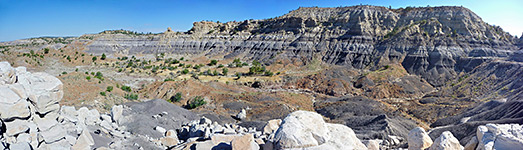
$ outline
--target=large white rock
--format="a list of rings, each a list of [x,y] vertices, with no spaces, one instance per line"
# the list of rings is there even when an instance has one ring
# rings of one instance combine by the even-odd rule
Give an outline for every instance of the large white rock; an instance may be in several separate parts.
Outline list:
[[[58,121],[53,117],[47,117],[41,118],[37,116],[35,116],[33,120],[36,124],[39,130],[39,131],[44,132],[42,131],[47,131],[52,127],[58,124]]]
[[[37,112],[41,114],[45,114],[51,111],[57,111],[60,107],[57,103],[63,98],[63,86],[61,81],[55,77],[50,75],[46,73],[42,73],[38,72],[39,73],[33,73],[31,77],[27,78],[27,82],[19,82],[25,87],[29,87],[32,91],[27,93],[29,93],[29,98],[35,106]]]
[[[309,149],[367,149],[363,143],[357,139],[353,131],[349,128],[343,125],[325,123],[321,115],[314,112],[304,111],[297,111],[290,114],[285,118],[283,120],[279,128],[276,132],[274,138],[274,148],[279,149],[292,149],[294,148]]]
[[[519,148],[523,147],[523,125],[513,124],[487,124],[486,126],[478,126],[476,135],[479,141],[476,149],[479,150],[504,149],[510,149]]]
[[[423,128],[419,127],[412,129],[409,133],[407,138],[408,142],[408,149],[411,150],[423,150],[430,147],[433,143],[432,139],[430,138]]]
[[[72,149],[75,150],[90,150],[92,145],[95,145],[94,140],[88,130],[83,130],[82,134],[79,136],[76,142],[73,146]]]
[[[31,124],[25,120],[21,120],[17,119],[16,120],[9,122],[5,122],[6,128],[6,135],[9,136],[13,136],[13,137],[21,133],[23,133],[29,130],[30,129],[28,124]]]
[[[60,114],[63,118],[64,116],[64,120],[67,121],[75,123],[78,121],[78,117],[77,119],[78,114],[74,106],[62,106],[60,110]]]
[[[247,134],[240,137],[236,138],[232,140],[231,145],[232,149],[236,150],[259,150],[260,148],[256,142],[255,143],[254,138],[252,134]]]
[[[367,149],[367,148],[356,136],[353,130],[350,128],[344,125],[338,124],[328,124],[327,122],[326,126],[327,125],[329,132],[329,137],[327,142],[326,145],[329,145],[338,150],[347,149],[355,149],[353,150]]]
[[[13,104],[8,104],[0,102],[0,113],[1,119],[6,120],[18,119],[25,118],[29,117],[31,112],[30,113],[29,105],[30,105],[28,101],[22,99],[18,99],[18,102],[16,102]],[[0,93],[4,92],[2,91],[0,91]],[[0,94],[0,95],[4,95],[3,94]]]
[[[111,110],[111,116],[114,122],[115,122],[119,125],[121,125],[121,121],[123,112],[123,106],[121,105],[114,105]]]
[[[0,62],[0,85],[8,84],[12,84],[16,81],[15,70],[16,69],[13,69],[9,63],[4,61],[5,62]]]
[[[450,131],[445,131],[437,138],[429,149],[430,150],[463,150],[464,148],[465,147],[461,146],[458,139],[456,139]]]
[[[282,121],[281,119],[272,119],[274,120],[269,120],[265,126],[264,126],[263,130],[263,134],[269,135],[270,134],[271,134],[276,131],[279,127]]]
[[[297,111],[288,115],[282,122],[280,128],[276,131],[275,136],[275,146],[282,149],[289,148],[297,148],[317,146],[324,143],[329,139],[325,139],[328,137],[328,130],[322,117],[322,116],[316,113],[307,111]]]
[[[45,143],[50,144],[65,138],[66,133],[62,125],[58,124],[52,127],[47,131],[39,132],[41,137],[42,137],[45,142]]]

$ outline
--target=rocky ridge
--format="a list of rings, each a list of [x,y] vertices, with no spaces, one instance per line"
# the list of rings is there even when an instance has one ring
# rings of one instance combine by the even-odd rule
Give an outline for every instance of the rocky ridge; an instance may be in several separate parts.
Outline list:
[[[431,7],[396,9],[389,9],[377,6],[354,6],[350,7],[326,8],[300,8],[282,16],[274,18],[261,20],[248,20],[237,22],[218,23],[214,22],[195,22],[193,28],[186,33],[174,32],[167,32],[160,34],[142,35],[105,33],[83,36],[87,43],[87,52],[97,54],[103,53],[133,55],[140,54],[155,54],[162,53],[178,55],[222,55],[226,58],[241,56],[245,59],[253,59],[268,63],[285,62],[310,62],[314,60],[320,60],[326,63],[361,69],[366,68],[376,69],[383,65],[394,63],[401,63],[410,74],[419,75],[433,85],[440,86],[447,80],[453,78],[457,73],[465,68],[474,68],[477,63],[471,63],[467,66],[459,65],[472,59],[482,59],[479,57],[506,57],[518,49],[518,40],[498,27],[490,25],[482,21],[480,17],[468,9],[461,7]]]

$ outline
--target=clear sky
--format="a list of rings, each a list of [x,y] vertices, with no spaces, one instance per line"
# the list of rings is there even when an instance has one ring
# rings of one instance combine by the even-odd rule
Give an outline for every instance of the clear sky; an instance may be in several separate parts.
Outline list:
[[[197,21],[208,20],[224,22],[238,20],[271,18],[282,15],[301,6],[306,7],[315,6],[326,7],[349,6],[363,4],[375,5],[396,8],[410,6],[440,6],[444,5],[451,6],[463,6],[472,10],[490,24],[498,25],[513,35],[521,36],[523,29],[523,0],[398,0],[315,0],[232,0],[228,1],[222,0],[189,0],[185,1],[175,0],[36,0],[32,1],[26,0],[0,0],[0,41],[8,41],[25,38],[45,36],[77,36],[88,33],[97,33],[105,30],[124,29],[142,32],[164,32],[168,26],[178,31],[187,31],[192,27],[192,23]]]

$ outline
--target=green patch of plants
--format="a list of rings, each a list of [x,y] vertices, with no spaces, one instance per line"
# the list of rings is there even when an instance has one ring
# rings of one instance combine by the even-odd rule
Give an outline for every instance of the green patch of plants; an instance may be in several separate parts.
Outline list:
[[[211,62],[207,65],[212,66],[213,66],[217,64],[219,62],[216,60],[211,60]]]
[[[177,92],[175,95],[170,97],[169,101],[172,102],[178,102],[182,100],[182,93],[181,92]]]
[[[132,91],[131,87],[123,85],[122,84],[121,88],[123,91],[130,92]]]
[[[182,72],[182,74],[186,74],[190,72],[189,71],[188,69],[184,69]]]
[[[164,78],[164,82],[171,81],[175,81],[175,80],[170,78],[166,78],[165,80]]]
[[[106,96],[106,92],[100,92],[100,95],[105,96]]]
[[[123,97],[129,100],[137,100],[138,98],[138,94],[128,93],[130,94],[127,94]]]
[[[200,96],[196,96],[196,98],[195,96],[193,100],[188,106],[187,105],[188,109],[193,109],[206,104],[207,103],[204,99],[204,98]]]
[[[113,90],[113,86],[108,86],[106,89],[107,92],[112,92]]]

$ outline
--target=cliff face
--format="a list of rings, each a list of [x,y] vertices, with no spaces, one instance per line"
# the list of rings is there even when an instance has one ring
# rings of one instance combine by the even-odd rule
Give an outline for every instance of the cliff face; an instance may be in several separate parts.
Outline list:
[[[346,66],[350,68],[368,68],[372,69],[385,64],[396,63],[401,63],[409,73],[419,75],[432,84],[437,86],[442,84],[445,80],[454,76],[456,71],[469,70],[479,63],[466,63],[470,66],[456,65],[463,61],[468,62],[478,57],[505,57],[517,50],[519,40],[504,32],[501,28],[489,25],[467,8],[459,7],[435,7],[396,9],[374,6],[354,6],[352,7],[326,8],[300,8],[282,16],[263,20],[247,20],[240,22],[217,23],[213,22],[196,22],[191,30],[185,33],[169,32],[153,35],[141,35],[105,33],[85,36],[90,38],[87,47],[89,52],[93,53],[152,54],[158,53],[185,54],[224,54],[226,58],[240,56],[247,60],[254,59],[269,63],[277,62],[308,61],[315,59],[331,64]]]

